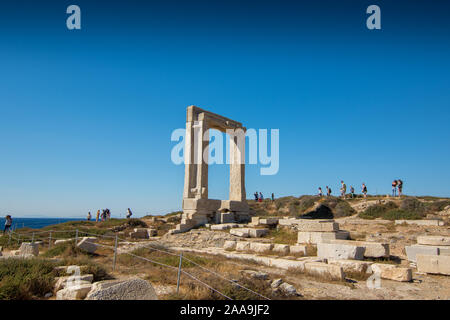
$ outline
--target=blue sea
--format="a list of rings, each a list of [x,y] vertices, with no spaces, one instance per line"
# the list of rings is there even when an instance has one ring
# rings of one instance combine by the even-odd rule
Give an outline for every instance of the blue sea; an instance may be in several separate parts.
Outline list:
[[[78,218],[17,218],[13,217],[12,229],[17,229],[25,227],[36,229],[39,229],[47,226],[66,222],[71,221],[80,221],[84,219]],[[0,226],[3,231],[5,222],[5,218],[1,216],[0,221]]]

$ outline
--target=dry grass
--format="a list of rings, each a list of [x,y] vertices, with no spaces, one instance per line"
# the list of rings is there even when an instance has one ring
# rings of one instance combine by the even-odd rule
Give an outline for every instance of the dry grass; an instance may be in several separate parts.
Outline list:
[[[273,238],[273,243],[282,244],[295,245],[297,242],[298,237],[298,233],[288,228],[282,227],[278,228],[269,230],[269,232],[265,237],[269,238]]]
[[[242,277],[240,271],[249,267],[241,261],[237,264],[231,259],[219,256],[215,256],[211,257],[206,255],[196,256],[184,253],[183,256],[187,259],[183,260],[182,269],[221,292],[233,299],[258,299],[258,296],[225,280],[202,268],[206,268],[228,279],[235,279],[240,284],[260,293],[270,295],[271,293],[270,284],[265,281]],[[133,254],[147,258],[177,268],[169,268],[125,254],[118,255],[119,273],[128,274],[132,271],[135,274],[145,274],[146,279],[157,285],[172,286],[176,285],[177,281],[177,270],[179,262],[179,257],[166,254],[158,251],[143,248],[133,251]],[[191,278],[183,272],[181,276],[180,293],[177,295],[172,293],[159,298],[163,299],[177,299],[208,300],[212,299],[216,300],[225,299],[224,297]],[[187,260],[188,259],[194,261],[197,265]]]

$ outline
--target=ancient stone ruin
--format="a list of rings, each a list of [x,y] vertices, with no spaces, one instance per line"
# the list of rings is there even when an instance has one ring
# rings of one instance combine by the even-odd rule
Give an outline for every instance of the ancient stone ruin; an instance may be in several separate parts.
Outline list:
[[[245,133],[246,129],[241,123],[202,109],[195,106],[188,106],[187,111],[185,142],[185,178],[182,207],[184,211],[181,222],[172,233],[188,231],[192,228],[210,223],[220,223],[243,222],[249,220],[249,207],[246,201],[245,180]],[[208,199],[208,163],[207,158],[209,142],[208,129],[214,129],[229,134],[230,150],[230,188],[228,200]]]

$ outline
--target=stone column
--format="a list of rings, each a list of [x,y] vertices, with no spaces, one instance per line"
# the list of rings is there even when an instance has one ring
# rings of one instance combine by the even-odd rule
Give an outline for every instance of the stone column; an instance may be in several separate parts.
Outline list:
[[[185,176],[184,187],[183,198],[194,198],[194,194],[192,190],[196,185],[197,168],[195,164],[194,157],[195,153],[194,152],[194,134],[193,121],[186,122],[185,143],[184,158],[185,156]]]
[[[237,129],[234,134],[229,134],[230,138],[230,187],[229,200],[236,201],[246,201],[245,180],[245,133],[244,129]]]
[[[193,126],[194,130],[194,146],[194,155],[196,166],[196,183],[195,198],[200,199],[208,199],[208,163],[207,152],[204,151],[207,150],[209,143],[209,137],[207,124],[205,120],[195,121]]]

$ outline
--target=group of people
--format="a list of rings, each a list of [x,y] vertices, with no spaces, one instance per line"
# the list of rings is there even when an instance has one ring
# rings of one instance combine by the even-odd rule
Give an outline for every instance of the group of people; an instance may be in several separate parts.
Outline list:
[[[111,218],[111,213],[109,209],[107,207],[106,209],[98,210],[97,209],[96,218],[96,222],[101,221],[105,221]],[[90,221],[91,221],[92,217],[91,212],[89,211],[87,216],[87,220]],[[101,213],[99,212],[102,211]]]
[[[111,219],[111,213],[109,209],[107,207],[106,209],[102,209],[102,213],[100,215],[100,210],[97,211],[96,218],[96,222],[100,221],[105,221]],[[128,208],[126,217],[127,219],[131,218],[132,214],[132,212],[130,208]],[[91,212],[89,211],[87,216],[87,220],[90,221],[92,219]]]
[[[344,199],[346,198],[347,187],[345,183],[341,180],[340,196]],[[367,187],[364,182],[363,184],[362,182],[361,191],[365,199],[367,196]],[[356,197],[355,190],[353,186],[350,186],[350,195],[351,199]],[[326,194],[327,196],[331,196],[332,190],[328,187],[330,186],[326,186]],[[321,187],[319,187],[318,190],[318,196],[322,197],[324,195]]]
[[[3,234],[4,234],[8,231],[9,231],[12,225],[12,217],[10,215],[6,215],[5,220],[5,222]]]
[[[398,196],[402,196],[403,185],[403,181],[399,179],[392,181],[392,196],[397,196],[397,189],[398,191]],[[340,196],[344,199],[346,198],[347,193],[347,187],[343,180],[342,182],[341,180]],[[362,183],[361,189],[361,193],[362,193],[364,198],[368,197],[367,196],[367,187],[365,183]],[[356,198],[354,186],[350,186],[350,196],[352,198]],[[331,190],[332,189],[327,186],[326,187],[326,194],[327,196],[331,196]],[[321,187],[319,187],[318,190],[318,196],[323,196],[323,192]]]
[[[399,197],[402,196],[403,182],[401,179],[397,179],[392,182],[392,195],[393,197],[397,196],[397,188],[398,190],[398,195]]]
[[[265,199],[264,198],[261,192],[258,193],[257,190],[254,194],[255,200],[257,202],[261,202]],[[271,200],[274,201],[274,193],[272,193],[271,196]]]

